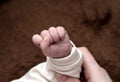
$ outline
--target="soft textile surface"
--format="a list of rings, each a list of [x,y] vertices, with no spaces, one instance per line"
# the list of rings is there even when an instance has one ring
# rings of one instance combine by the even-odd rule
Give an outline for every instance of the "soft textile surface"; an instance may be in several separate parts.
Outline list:
[[[43,61],[45,61],[45,57],[42,54],[41,50],[40,50],[32,44],[31,38],[34,33],[38,33],[44,29],[48,29],[48,27],[52,26],[56,26],[60,25],[65,27],[65,28],[68,32],[72,41],[78,46],[84,46],[88,47],[91,52],[92,53],[93,53],[95,58],[99,64],[105,68],[109,73],[111,77],[115,82],[119,82],[120,80],[119,76],[120,76],[120,44],[120,0],[0,0],[0,82],[7,82],[13,79],[21,77],[24,74],[32,67]]]

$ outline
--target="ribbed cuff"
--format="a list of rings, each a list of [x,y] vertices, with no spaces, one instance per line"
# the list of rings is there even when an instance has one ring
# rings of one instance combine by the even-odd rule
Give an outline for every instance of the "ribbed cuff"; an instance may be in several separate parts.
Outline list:
[[[48,61],[50,61],[50,63],[58,66],[66,66],[73,64],[75,62],[77,61],[75,60],[79,60],[79,57],[81,59],[82,54],[79,50],[79,54],[76,47],[72,47],[72,51],[71,51],[70,55],[67,56],[67,57],[56,59],[58,58],[53,58],[47,57]],[[59,67],[61,68],[63,67]]]

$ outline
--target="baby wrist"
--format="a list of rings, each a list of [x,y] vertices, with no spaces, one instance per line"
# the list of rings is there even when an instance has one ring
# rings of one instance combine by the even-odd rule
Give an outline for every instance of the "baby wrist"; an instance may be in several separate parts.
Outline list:
[[[59,73],[71,76],[76,77],[80,78],[79,77],[80,74],[79,74],[81,71],[81,67],[83,59],[83,55],[82,55],[81,51],[79,51],[77,47],[76,48],[72,41],[71,40],[71,43],[73,46],[70,54],[67,56],[63,58],[56,58],[58,59],[54,58],[47,57],[47,63],[48,63],[50,68],[55,71]]]

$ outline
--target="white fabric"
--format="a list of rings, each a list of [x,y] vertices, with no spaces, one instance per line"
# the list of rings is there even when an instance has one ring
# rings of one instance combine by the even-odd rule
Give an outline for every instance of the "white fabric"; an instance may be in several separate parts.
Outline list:
[[[74,46],[72,49],[72,50],[69,56],[66,56],[68,57],[58,59],[47,57],[47,61],[43,63],[41,63],[34,67],[22,77],[19,79],[11,81],[12,82],[59,82],[56,80],[55,73],[56,72],[70,76],[79,78],[80,77],[81,67],[83,59],[83,55],[82,55],[81,51],[77,50],[79,49]]]

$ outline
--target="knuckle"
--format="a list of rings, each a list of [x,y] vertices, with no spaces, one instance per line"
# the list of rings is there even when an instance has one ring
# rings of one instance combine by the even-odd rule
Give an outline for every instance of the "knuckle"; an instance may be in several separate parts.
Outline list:
[[[34,34],[32,37],[32,41],[35,41],[38,36],[39,38],[39,35],[38,34]]]
[[[59,26],[56,28],[58,33],[61,37],[62,34],[64,37],[65,31],[66,30],[62,27]]]
[[[37,38],[35,37],[39,36],[39,34],[35,34],[31,37],[33,38]]]
[[[64,27],[60,26],[55,27],[59,29],[64,29]]]
[[[56,28],[55,27],[51,27],[47,30],[52,31]]]
[[[48,32],[47,30],[43,30],[40,34],[41,35],[43,35]]]

